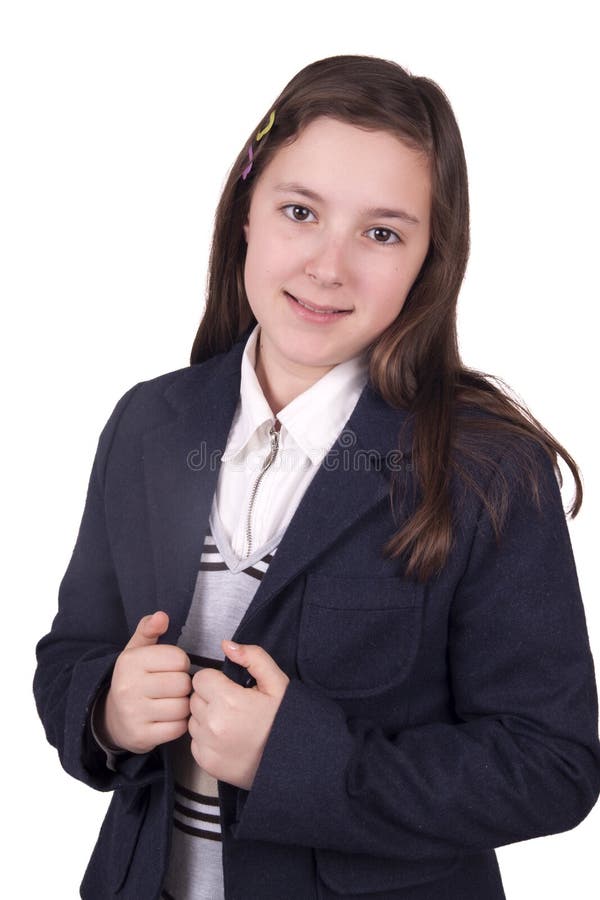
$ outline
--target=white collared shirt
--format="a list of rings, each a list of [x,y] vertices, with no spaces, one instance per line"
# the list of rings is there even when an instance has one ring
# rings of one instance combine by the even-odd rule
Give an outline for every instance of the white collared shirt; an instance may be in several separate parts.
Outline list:
[[[251,528],[253,553],[275,535],[285,530],[310,482],[350,416],[368,379],[368,365],[364,353],[335,366],[326,374],[282,409],[276,417],[267,402],[255,372],[256,348],[261,327],[257,324],[247,339],[242,359],[240,396],[221,463],[212,514],[217,514],[235,555],[241,560],[248,555],[247,532],[248,512],[258,476],[271,450],[269,431],[277,418],[281,424],[277,455],[260,481],[252,502]]]

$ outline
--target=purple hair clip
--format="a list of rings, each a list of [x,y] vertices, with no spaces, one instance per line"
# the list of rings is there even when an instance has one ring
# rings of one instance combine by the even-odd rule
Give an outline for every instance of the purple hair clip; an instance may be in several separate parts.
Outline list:
[[[253,158],[253,149],[251,144],[249,148],[249,159],[250,161],[247,167],[243,171],[241,176],[244,181],[250,172],[252,168]]]
[[[256,136],[256,142],[260,141],[271,129],[275,120],[275,110],[272,110],[267,125],[261,130],[259,130]],[[253,148],[251,143],[248,151],[249,163],[243,171],[241,177],[245,181],[252,168],[253,162]]]

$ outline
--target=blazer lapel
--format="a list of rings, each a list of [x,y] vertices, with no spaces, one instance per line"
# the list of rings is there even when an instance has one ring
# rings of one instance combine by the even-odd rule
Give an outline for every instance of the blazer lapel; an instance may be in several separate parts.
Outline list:
[[[411,423],[407,411],[392,409],[367,384],[346,424],[309,485],[295,512],[261,583],[236,632],[239,640],[244,641],[238,633],[262,609],[346,531],[385,498],[389,497],[391,468],[405,468],[410,463]],[[402,428],[402,444],[398,444],[399,433]],[[403,448],[396,453],[396,446]]]
[[[159,639],[165,643],[176,643],[191,603],[220,466],[220,457],[224,451],[239,395],[243,341],[235,344],[229,353],[189,369],[184,380],[175,381],[166,394],[166,398],[177,414],[175,420],[144,434],[144,473],[149,521],[154,557],[157,591],[157,608],[168,612],[170,620],[168,631]]]
[[[157,607],[169,612],[171,625],[160,641],[175,643],[183,626],[193,594],[219,470],[239,396],[244,339],[235,344],[228,353],[210,360],[203,366],[191,367],[185,382],[174,382],[166,396],[178,415],[175,420],[144,434],[144,473],[157,582]],[[367,383],[347,423],[307,489],[240,625],[242,627],[344,532],[389,494],[390,467],[406,465],[411,443],[411,423],[406,411],[390,408]],[[402,457],[389,455],[396,448],[399,430],[403,425]]]

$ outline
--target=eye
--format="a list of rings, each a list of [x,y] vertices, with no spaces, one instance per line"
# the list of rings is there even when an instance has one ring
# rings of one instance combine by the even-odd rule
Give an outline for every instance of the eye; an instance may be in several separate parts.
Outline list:
[[[403,242],[401,239],[396,233],[389,229],[380,227],[375,227],[366,232],[368,235],[371,231],[375,233],[374,241],[383,244],[394,244]]]
[[[307,216],[314,215],[308,208],[297,204],[289,204],[281,208],[283,213],[293,221],[299,222],[303,222],[307,221]]]

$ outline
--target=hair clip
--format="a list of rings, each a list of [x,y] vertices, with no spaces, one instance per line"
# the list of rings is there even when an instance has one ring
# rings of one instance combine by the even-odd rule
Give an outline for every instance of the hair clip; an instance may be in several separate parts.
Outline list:
[[[275,110],[272,110],[267,125],[263,129],[258,131],[256,137],[257,142],[261,140],[271,129],[275,120]],[[241,177],[245,181],[252,168],[253,162],[253,149],[251,144],[248,151],[249,159],[250,160],[248,165],[243,171]]]
[[[273,125],[275,118],[275,110],[271,110],[269,121],[265,128],[258,132],[256,137],[256,141],[260,141],[262,137],[263,137],[269,132]]]
[[[249,152],[249,156],[250,162],[248,166],[244,169],[241,176],[244,181],[250,172],[252,168],[253,156],[253,152],[252,145],[250,145]]]

